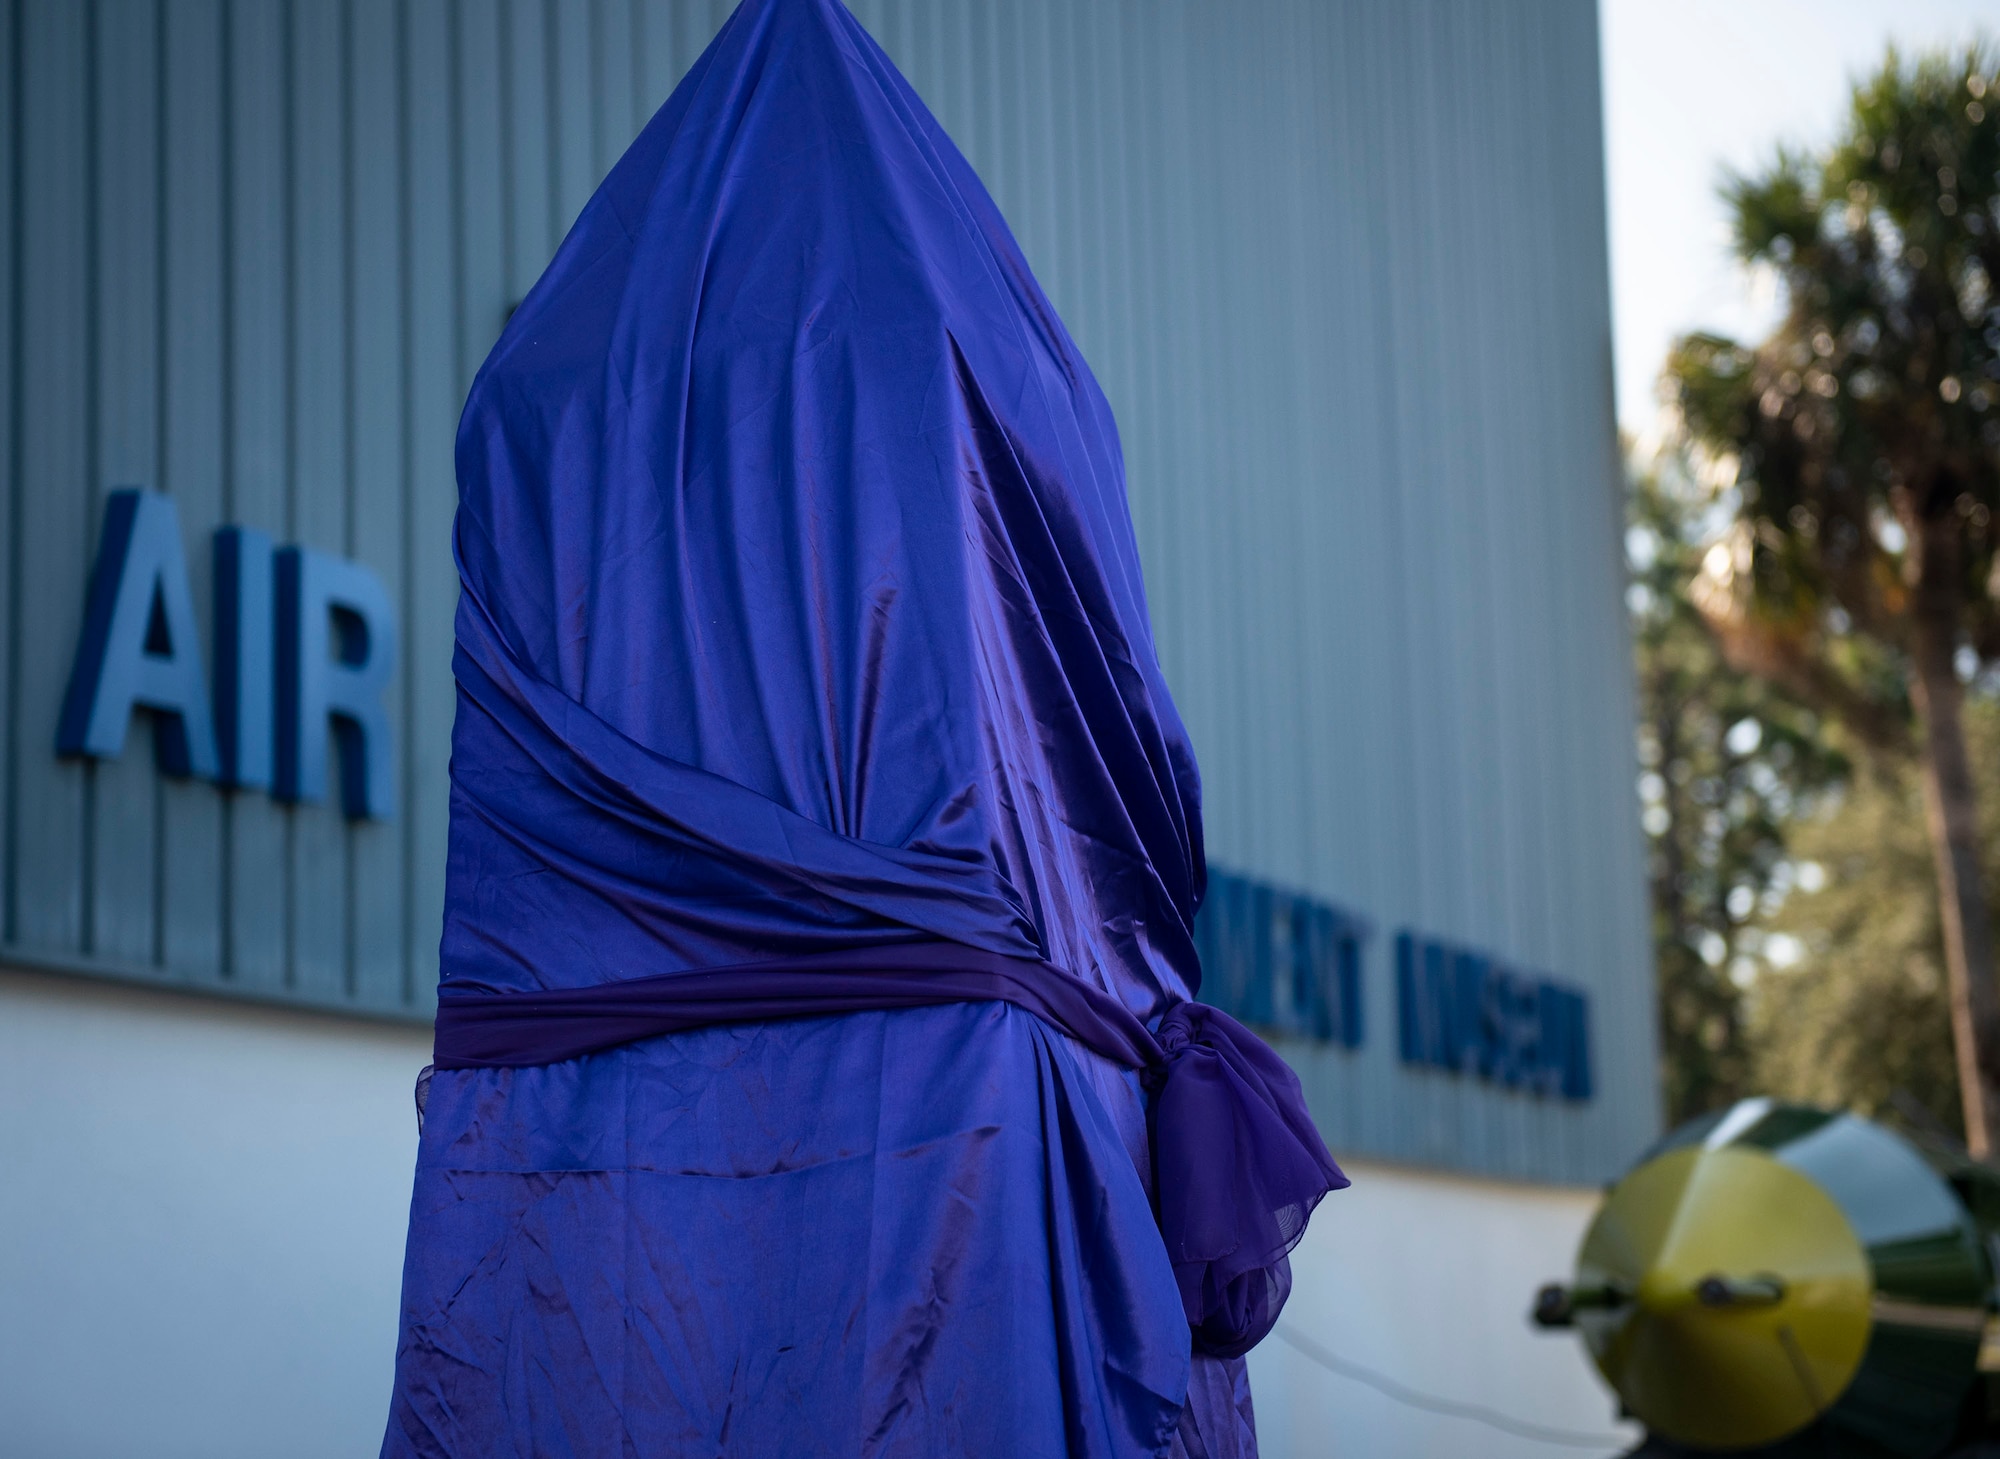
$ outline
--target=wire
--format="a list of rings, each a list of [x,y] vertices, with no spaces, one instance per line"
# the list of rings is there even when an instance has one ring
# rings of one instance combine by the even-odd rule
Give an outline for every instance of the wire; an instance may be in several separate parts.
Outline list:
[[[1555,1445],[1603,1450],[1624,1447],[1629,1441],[1617,1435],[1591,1435],[1579,1431],[1554,1428],[1519,1420],[1485,1407],[1432,1396],[1407,1387],[1378,1372],[1343,1359],[1281,1322],[1273,1333],[1300,1354],[1333,1373],[1361,1383],[1402,1404],[1436,1414],[1468,1420],[1519,1437]]]

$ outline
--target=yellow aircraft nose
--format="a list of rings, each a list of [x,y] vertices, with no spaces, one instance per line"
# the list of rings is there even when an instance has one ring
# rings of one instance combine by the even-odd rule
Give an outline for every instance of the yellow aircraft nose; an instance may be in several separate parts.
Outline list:
[[[1865,1249],[1840,1208],[1815,1182],[1757,1148],[1696,1146],[1673,1149],[1635,1170],[1613,1190],[1590,1230],[1579,1258],[1578,1289],[1597,1292],[1598,1300],[1576,1312],[1576,1322],[1599,1368],[1635,1415],[1660,1436],[1699,1448],[1738,1449],[1771,1443],[1811,1423],[1838,1399],[1861,1363],[1871,1329],[1871,1274]]]

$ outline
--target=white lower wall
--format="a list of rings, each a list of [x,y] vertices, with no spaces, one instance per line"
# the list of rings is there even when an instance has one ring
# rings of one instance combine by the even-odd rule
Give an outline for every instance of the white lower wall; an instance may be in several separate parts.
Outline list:
[[[1538,1331],[1527,1322],[1535,1291],[1544,1281],[1569,1279],[1578,1245],[1599,1200],[1595,1191],[1482,1181],[1357,1161],[1342,1163],[1354,1185],[1325,1197],[1293,1258],[1294,1290],[1278,1330],[1251,1353],[1252,1387],[1263,1459],[1546,1459],[1553,1454],[1613,1456],[1638,1441],[1637,1427],[1615,1422],[1615,1403],[1573,1335]],[[1600,1446],[1527,1437],[1472,1419],[1429,1412],[1353,1376],[1331,1371],[1285,1339],[1293,1335],[1346,1365],[1358,1365],[1416,1395],[1484,1408],[1496,1416],[1581,1438],[1603,1435]]]
[[[428,1032],[0,971],[0,1454],[19,1459],[364,1459],[379,1450],[392,1375],[402,1256],[416,1146],[412,1085],[429,1052]]]
[[[411,1085],[428,1052],[428,1033],[0,970],[0,1452],[12,1459],[356,1459],[378,1448],[391,1378],[402,1250],[415,1148]],[[1572,1337],[1534,1333],[1524,1318],[1537,1284],[1566,1275],[1595,1193],[1475,1181],[1352,1162],[1353,1188],[1327,1198],[1294,1258],[1295,1286],[1284,1329],[1415,1390],[1549,1426],[1610,1436],[1612,1405]],[[1520,1439],[1464,1419],[1429,1415],[1315,1364],[1277,1334],[1250,1358],[1264,1458],[1495,1459],[1593,1451]]]

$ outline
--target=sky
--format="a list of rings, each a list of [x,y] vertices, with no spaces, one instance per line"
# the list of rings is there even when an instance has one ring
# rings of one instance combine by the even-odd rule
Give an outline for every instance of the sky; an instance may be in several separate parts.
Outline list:
[[[1877,68],[1891,39],[1906,51],[1965,41],[1980,29],[2000,41],[2000,0],[1601,0],[1618,415],[1622,427],[1641,442],[1654,435],[1659,411],[1654,387],[1672,337],[1698,327],[1750,338],[1775,320],[1776,300],[1729,257],[1726,217],[1715,190],[1725,166],[1748,171],[1767,161],[1781,142],[1808,145],[1829,140],[1843,121],[1852,77]]]

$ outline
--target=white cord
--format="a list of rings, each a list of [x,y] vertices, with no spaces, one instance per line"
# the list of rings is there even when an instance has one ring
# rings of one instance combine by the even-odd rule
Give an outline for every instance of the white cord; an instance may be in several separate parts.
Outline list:
[[[1333,1373],[1361,1383],[1402,1404],[1436,1414],[1468,1420],[1519,1437],[1555,1445],[1603,1450],[1621,1448],[1629,1441],[1616,1435],[1593,1435],[1518,1420],[1483,1406],[1436,1397],[1410,1388],[1378,1372],[1342,1358],[1281,1322],[1273,1330],[1275,1335],[1306,1358]]]

